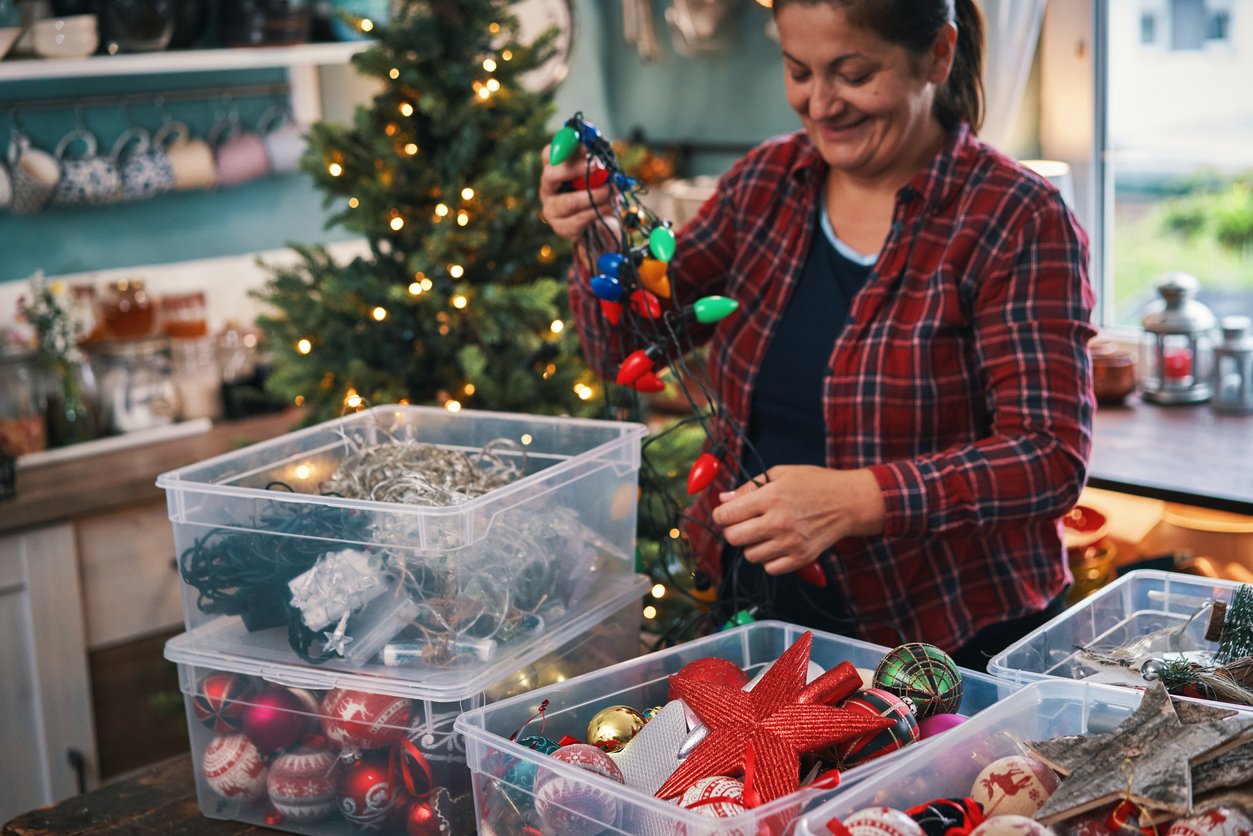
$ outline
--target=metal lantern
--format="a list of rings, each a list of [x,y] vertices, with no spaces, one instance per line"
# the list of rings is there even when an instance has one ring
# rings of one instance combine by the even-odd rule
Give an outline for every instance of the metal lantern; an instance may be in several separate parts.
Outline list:
[[[1250,331],[1250,318],[1245,316],[1229,316],[1222,319],[1223,342],[1215,349],[1215,358],[1212,408],[1219,412],[1238,414],[1253,414],[1253,335]]]
[[[1210,399],[1212,393],[1211,376],[1213,353],[1211,337],[1216,321],[1214,314],[1194,297],[1199,287],[1196,277],[1178,272],[1165,275],[1156,287],[1161,298],[1150,304],[1142,319],[1144,330],[1141,361],[1141,390],[1145,400],[1162,404],[1200,403]]]

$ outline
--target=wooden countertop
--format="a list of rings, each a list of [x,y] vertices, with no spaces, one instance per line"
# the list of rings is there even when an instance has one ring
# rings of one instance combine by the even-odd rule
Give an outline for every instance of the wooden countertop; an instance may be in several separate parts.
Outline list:
[[[1094,440],[1088,484],[1093,487],[1242,514],[1253,514],[1253,416],[1223,415],[1214,412],[1208,404],[1164,406],[1145,403],[1133,396],[1124,406],[1099,406],[1094,423]]]
[[[114,510],[123,507],[159,500],[165,495],[154,483],[159,474],[259,441],[278,436],[295,427],[302,415],[298,410],[215,424],[206,433],[18,470],[16,497],[0,502],[0,534],[26,528]]]

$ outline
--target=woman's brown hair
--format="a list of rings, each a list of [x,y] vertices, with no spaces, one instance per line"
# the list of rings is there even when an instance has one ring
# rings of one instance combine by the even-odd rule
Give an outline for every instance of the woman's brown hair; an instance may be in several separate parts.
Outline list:
[[[963,120],[977,132],[983,121],[983,96],[982,73],[984,38],[983,18],[973,0],[773,0],[774,13],[784,6],[793,4],[812,5],[828,4],[844,8],[850,23],[873,32],[883,40],[903,47],[916,56],[922,56],[931,48],[943,27],[954,22],[957,27],[957,42],[952,69],[944,86],[938,90],[933,112],[945,130],[950,130]]]

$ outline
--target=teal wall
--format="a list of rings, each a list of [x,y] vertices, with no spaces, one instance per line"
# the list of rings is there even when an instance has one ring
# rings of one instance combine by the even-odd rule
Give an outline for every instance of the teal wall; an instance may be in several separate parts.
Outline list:
[[[638,134],[651,143],[686,142],[747,146],[797,126],[796,118],[783,101],[779,46],[763,33],[770,14],[751,0],[741,0],[728,23],[728,48],[710,57],[676,56],[663,14],[667,0],[654,0],[654,18],[664,55],[644,64],[622,37],[622,4],[603,0],[575,0],[576,42],[570,73],[557,94],[557,124],[579,109],[611,138]],[[274,176],[235,187],[162,196],[147,202],[121,204],[106,208],[54,209],[27,218],[0,212],[0,281],[23,280],[40,268],[50,275],[240,254],[283,247],[290,242],[313,243],[347,239],[341,229],[326,230],[322,197],[305,175]],[[47,151],[75,125],[74,97],[118,94],[139,100],[129,107],[90,107],[82,111],[87,125],[109,146],[129,123],[159,128],[163,115],[152,103],[162,91],[281,84],[287,79],[283,69],[0,83],[0,147],[7,148],[9,139],[7,105],[33,99],[64,98],[65,107],[20,111],[23,128]],[[165,108],[176,118],[187,122],[195,135],[205,136],[225,105],[211,98],[195,102],[170,101]],[[278,100],[273,96],[231,99],[247,127]],[[720,173],[736,154],[695,154],[689,174]],[[337,102],[325,102],[327,110],[342,110]],[[368,100],[369,91],[363,82],[361,100]]]

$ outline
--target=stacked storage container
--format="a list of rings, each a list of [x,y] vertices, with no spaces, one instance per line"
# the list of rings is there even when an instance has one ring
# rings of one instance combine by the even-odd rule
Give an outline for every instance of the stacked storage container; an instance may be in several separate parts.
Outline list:
[[[633,573],[641,425],[415,407],[378,407],[162,475],[182,575],[187,632],[167,644],[166,657],[180,665],[201,807],[204,814],[304,833],[353,833],[363,827],[386,832],[470,832],[475,826],[464,753],[451,728],[456,714],[503,697],[631,658],[639,649],[639,604],[648,583]],[[340,464],[391,443],[427,446],[435,455],[468,456],[473,468],[512,470],[516,478],[457,504],[423,505],[324,494]]]

